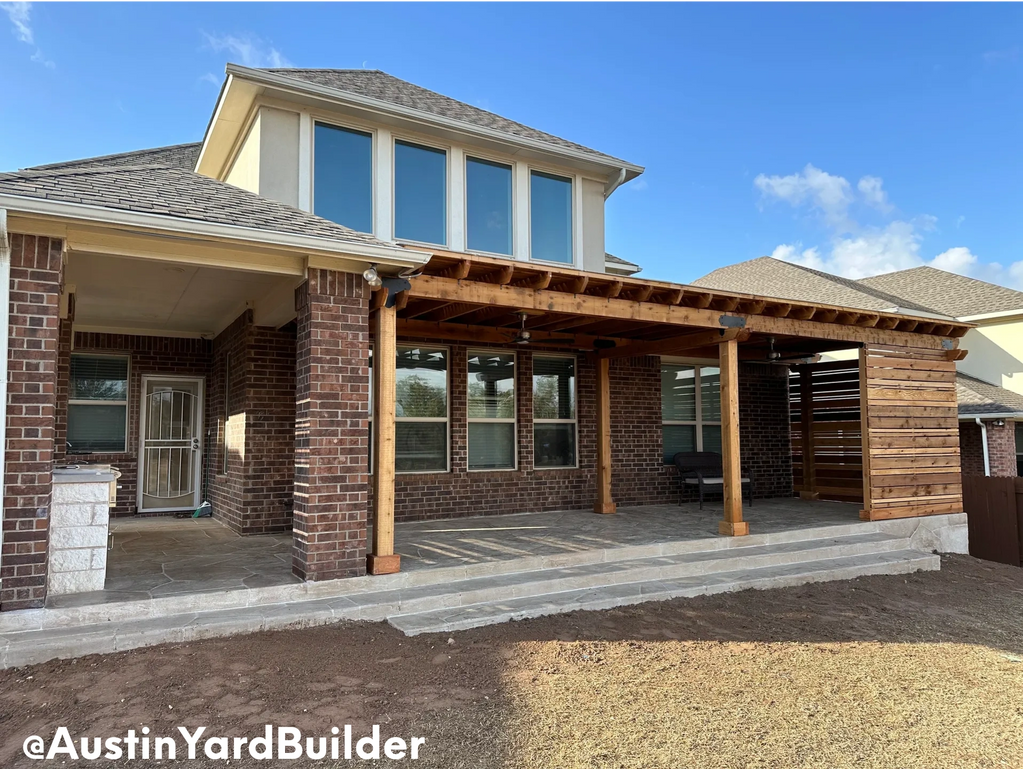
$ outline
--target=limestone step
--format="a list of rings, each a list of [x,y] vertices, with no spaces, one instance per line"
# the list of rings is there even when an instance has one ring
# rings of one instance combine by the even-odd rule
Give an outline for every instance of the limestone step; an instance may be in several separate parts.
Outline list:
[[[581,610],[601,610],[645,602],[750,589],[765,589],[883,574],[901,574],[940,568],[940,557],[913,550],[897,550],[772,566],[666,580],[622,583],[595,589],[583,589],[547,594],[540,601],[536,596],[468,605],[389,617],[388,622],[409,636],[427,633],[444,633],[510,621]]]

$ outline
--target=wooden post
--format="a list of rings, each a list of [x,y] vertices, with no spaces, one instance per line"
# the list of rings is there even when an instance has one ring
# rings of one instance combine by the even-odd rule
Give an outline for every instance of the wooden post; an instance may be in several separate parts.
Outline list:
[[[396,374],[396,312],[394,307],[381,306],[376,312],[373,371],[373,460],[372,473],[373,495],[373,524],[371,552],[367,555],[367,571],[373,575],[396,573],[400,570],[400,555],[394,553],[395,424]]]
[[[748,535],[749,531],[748,523],[744,522],[742,516],[742,495],[738,404],[738,345],[735,338],[719,343],[719,358],[721,398],[724,519],[719,522],[719,534],[734,536]]]
[[[597,447],[598,451],[597,462],[597,497],[594,507],[594,513],[609,514],[616,512],[616,505],[612,498],[611,479],[612,469],[610,423],[610,399],[609,360],[605,358],[597,358]]]
[[[868,347],[864,344],[859,351],[860,418],[861,424],[863,491],[863,506],[859,514],[860,519],[867,521],[872,520],[871,511],[872,507],[871,458],[870,431],[870,404],[868,395],[869,373],[867,366]]]
[[[813,391],[812,366],[802,365],[797,367],[799,373],[801,418],[802,452],[803,487],[800,493],[800,497],[805,500],[815,500],[819,498],[816,486],[816,468],[814,438],[813,407]]]

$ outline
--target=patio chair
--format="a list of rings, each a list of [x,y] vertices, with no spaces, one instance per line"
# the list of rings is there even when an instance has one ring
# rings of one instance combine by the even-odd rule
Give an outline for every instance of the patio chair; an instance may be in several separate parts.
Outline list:
[[[722,458],[720,454],[715,452],[678,452],[673,457],[673,463],[678,471],[679,491],[679,504],[682,505],[684,488],[694,486],[698,489],[699,499],[699,506],[702,511],[705,489],[720,489],[723,497],[724,482]],[[752,470],[744,468],[741,471],[741,487],[743,495],[747,496],[749,506],[753,507],[753,488],[754,482]]]

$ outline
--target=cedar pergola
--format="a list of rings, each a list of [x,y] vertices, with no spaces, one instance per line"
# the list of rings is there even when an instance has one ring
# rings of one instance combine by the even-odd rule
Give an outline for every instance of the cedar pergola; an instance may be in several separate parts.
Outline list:
[[[745,535],[749,529],[742,516],[738,414],[738,361],[767,361],[771,352],[787,359],[805,358],[831,350],[861,347],[862,399],[864,406],[887,394],[883,430],[905,431],[897,448],[914,461],[927,456],[928,440],[956,428],[954,373],[959,341],[972,325],[930,317],[866,311],[820,303],[809,303],[478,256],[432,251],[429,261],[406,279],[389,279],[371,298],[371,324],[376,350],[373,402],[374,522],[369,573],[391,573],[399,570],[399,557],[393,550],[395,371],[396,337],[448,340],[500,345],[512,344],[523,325],[537,345],[589,353],[597,361],[597,495],[594,512],[612,514],[609,365],[611,358],[679,354],[720,359],[725,518],[718,525],[721,535]],[[955,511],[955,484],[945,484],[941,494],[930,494],[922,480],[919,492],[896,497],[871,476],[870,459],[876,452],[869,429],[864,429],[864,515],[871,518]],[[958,445],[953,456],[942,454],[942,475],[958,471]],[[934,497],[926,508],[914,503],[897,510],[891,501]],[[927,390],[927,407],[919,407],[920,389]],[[886,386],[872,389],[872,377]]]

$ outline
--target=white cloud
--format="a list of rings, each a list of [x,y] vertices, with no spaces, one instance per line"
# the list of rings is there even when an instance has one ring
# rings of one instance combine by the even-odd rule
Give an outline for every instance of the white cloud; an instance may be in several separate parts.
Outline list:
[[[840,176],[834,176],[815,167],[810,163],[801,172],[785,176],[768,176],[760,173],[753,182],[765,198],[773,198],[797,207],[807,203],[814,209],[822,213],[827,223],[834,226],[842,226],[846,221],[848,208],[853,200],[848,180]]]
[[[807,267],[812,269],[825,270],[825,265],[817,248],[813,247],[802,251],[802,244],[798,242],[793,244],[784,244],[777,246],[771,254],[773,258]]]
[[[933,267],[947,271],[967,275],[974,270],[978,262],[977,256],[972,253],[969,248],[960,246],[951,248],[936,256],[930,263]]]
[[[35,53],[30,57],[31,61],[42,64],[44,66],[50,69],[55,69],[57,64],[44,56],[41,50],[37,49]]]
[[[13,31],[19,41],[30,45],[34,44],[34,37],[32,29],[30,25],[30,13],[31,3],[27,2],[14,2],[12,3],[0,3],[0,9],[6,12],[13,27]]]
[[[890,212],[893,208],[888,200],[887,192],[883,188],[883,181],[880,177],[868,176],[861,177],[857,185],[857,188],[863,197],[864,201],[872,207],[884,213]]]
[[[965,222],[966,218],[964,215],[960,215],[956,220],[956,228],[959,229],[964,222]]]
[[[226,52],[244,66],[256,68],[268,67],[273,68],[285,68],[294,66],[281,52],[264,41],[260,37],[250,34],[217,36],[202,32],[208,47],[216,52]]]
[[[219,78],[215,74],[211,73],[206,73],[198,79],[202,82],[207,82],[215,86],[215,87],[219,87],[221,82]]]
[[[639,180],[629,184],[625,188],[626,190],[630,190],[634,192],[639,192],[647,190],[649,186],[647,180],[643,179],[639,179]]]

